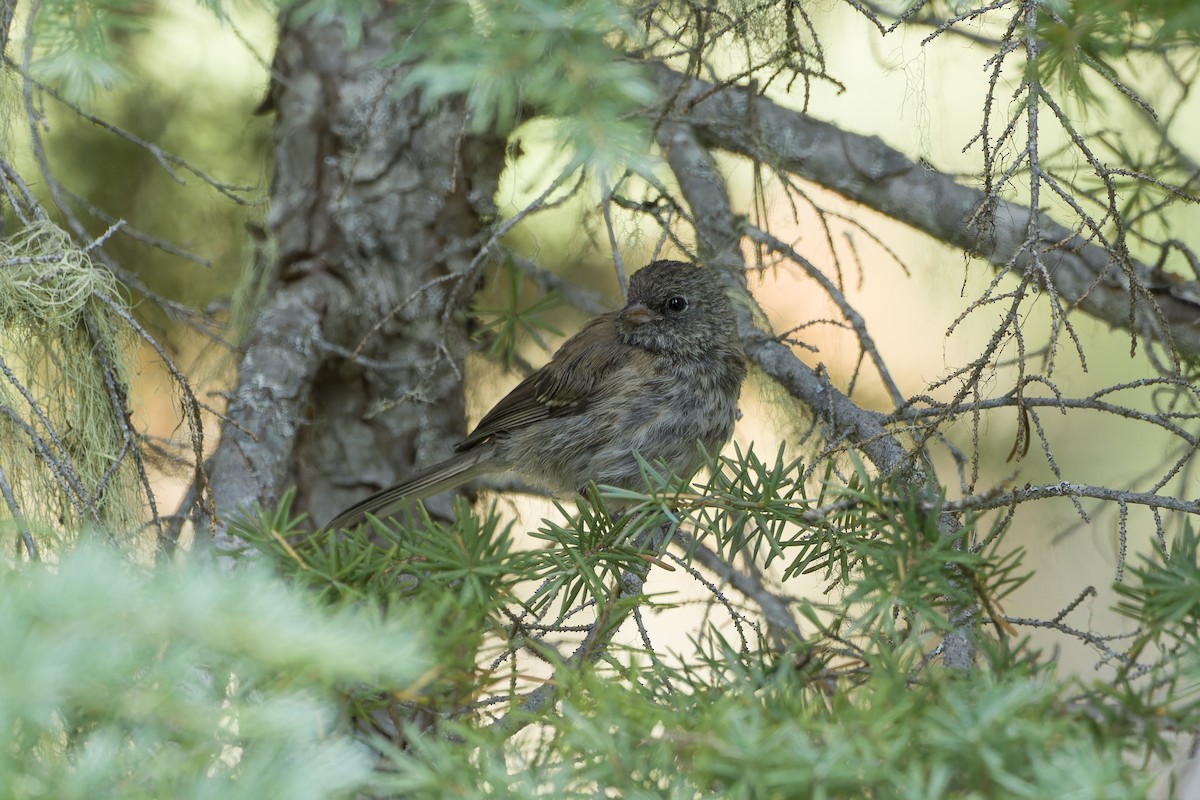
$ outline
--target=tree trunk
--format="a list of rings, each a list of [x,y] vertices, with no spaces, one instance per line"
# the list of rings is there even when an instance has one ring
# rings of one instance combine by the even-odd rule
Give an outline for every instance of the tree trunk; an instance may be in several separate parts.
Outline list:
[[[283,18],[269,102],[277,115],[272,208],[266,223],[279,248],[271,289],[244,342],[237,381],[210,474],[217,513],[208,531],[221,549],[240,544],[225,531],[231,513],[259,504],[270,507],[290,484],[297,487],[297,508],[310,511],[316,524],[329,520],[341,507],[398,478],[415,464],[444,456],[463,430],[462,362],[466,349],[464,308],[479,278],[469,267],[486,231],[505,154],[500,138],[470,135],[462,102],[443,102],[435,112],[420,113],[416,95],[399,91],[406,67],[381,65],[405,35],[386,11],[367,24],[352,48],[340,21]]]

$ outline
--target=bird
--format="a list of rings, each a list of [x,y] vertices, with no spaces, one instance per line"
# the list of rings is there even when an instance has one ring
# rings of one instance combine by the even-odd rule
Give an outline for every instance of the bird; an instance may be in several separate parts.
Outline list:
[[[584,491],[590,482],[634,490],[645,485],[638,456],[650,463],[662,461],[677,474],[691,476],[704,462],[704,452],[717,453],[732,436],[741,384],[746,376],[745,355],[737,334],[735,310],[718,275],[710,269],[682,261],[656,260],[630,275],[627,303],[621,310],[597,315],[561,345],[547,364],[523,380],[494,406],[467,437],[456,444],[454,455],[341,511],[325,528],[354,530],[372,516],[381,520],[404,509],[408,504],[460,486],[483,474],[511,471],[561,497]]]

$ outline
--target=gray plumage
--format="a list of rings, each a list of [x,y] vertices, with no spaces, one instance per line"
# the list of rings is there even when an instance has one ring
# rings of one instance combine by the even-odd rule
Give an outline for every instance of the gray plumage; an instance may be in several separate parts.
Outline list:
[[[348,508],[329,523],[329,529],[352,528],[364,522],[367,514],[382,518],[401,510],[406,503],[457,487],[485,473],[513,470],[529,481],[563,495],[583,489],[589,482],[639,489],[642,481],[635,452],[648,462],[665,461],[677,474],[692,474],[703,461],[697,442],[716,453],[732,435],[740,387],[747,371],[732,306],[717,275],[708,270],[676,261],[655,261],[632,275],[626,308],[594,318],[559,348],[549,363],[516,386],[480,422],[471,434],[455,446],[458,454]]]

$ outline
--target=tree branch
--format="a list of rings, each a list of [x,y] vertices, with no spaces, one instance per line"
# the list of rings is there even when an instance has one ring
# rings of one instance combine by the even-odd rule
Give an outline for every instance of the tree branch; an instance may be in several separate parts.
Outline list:
[[[312,384],[326,354],[316,344],[321,334],[321,323],[331,297],[344,293],[343,287],[329,275],[317,273],[274,293],[244,343],[244,356],[238,368],[238,383],[226,412],[231,424],[224,425],[221,443],[213,456],[210,481],[216,506],[223,514],[275,503],[289,470]],[[207,530],[218,550],[223,551],[244,547],[246,543],[229,533],[226,518]],[[206,530],[197,530],[197,544],[204,542]]]
[[[794,396],[807,404],[825,423],[833,440],[846,439],[861,449],[882,473],[893,475],[900,485],[915,494],[927,490],[930,479],[918,460],[919,450],[910,454],[892,434],[883,427],[883,416],[861,409],[823,377],[799,360],[787,346],[763,334],[754,324],[749,311],[744,304],[736,304],[739,332],[749,357]],[[736,280],[745,293],[745,272],[740,250],[740,226],[730,206],[725,185],[710,153],[701,146],[690,126],[671,122],[660,127],[659,142],[692,213],[700,257]],[[975,647],[971,639],[974,609],[962,608],[955,615],[956,627],[943,641],[943,662],[952,669],[966,669],[973,666]],[[943,535],[952,536],[962,527],[950,513],[941,513],[937,523]]]
[[[956,183],[950,176],[915,162],[877,137],[855,134],[779,105],[741,86],[724,86],[686,77],[661,64],[650,64],[650,72],[665,96],[676,99],[669,118],[690,123],[701,143],[759,160],[832,190],[853,201],[909,225],[941,241],[985,258],[991,264],[1022,276],[1033,260],[1024,244],[1031,212],[1028,206],[989,197],[979,190]],[[1039,212],[1040,256],[1053,279],[1057,294],[1089,315],[1191,357],[1200,356],[1200,326],[1195,325],[1197,306],[1168,294],[1149,295],[1144,287],[1155,283],[1150,265],[1129,261],[1135,286],[1108,252]]]
[[[770,632],[776,645],[782,648],[791,642],[804,639],[797,622],[791,612],[788,598],[776,595],[769,590],[758,575],[741,571],[702,543],[692,534],[679,529],[675,534],[675,540],[685,552],[693,556],[698,563],[710,571],[721,581],[727,583],[759,606],[767,623]]]
[[[744,304],[736,304],[739,332],[749,358],[797,399],[809,406],[825,425],[827,438],[832,441],[848,441],[859,447],[883,474],[896,474],[904,485],[917,489],[925,484],[925,474],[913,465],[904,448],[883,425],[883,415],[859,408],[826,378],[798,359],[791,349],[755,326],[750,312]],[[740,224],[730,208],[727,192],[711,155],[701,146],[689,126],[669,123],[660,129],[659,142],[691,211],[701,260],[720,269],[738,283],[742,292],[746,292],[745,271],[739,244],[741,235]]]

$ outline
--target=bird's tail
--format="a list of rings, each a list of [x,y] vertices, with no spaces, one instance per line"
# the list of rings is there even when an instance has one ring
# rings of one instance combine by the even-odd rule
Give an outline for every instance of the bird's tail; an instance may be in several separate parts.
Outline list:
[[[374,494],[344,510],[325,527],[329,530],[352,529],[364,523],[368,514],[383,519],[403,509],[406,505],[436,494],[456,488],[487,472],[495,471],[487,466],[491,448],[477,447],[441,462],[399,483]]]

